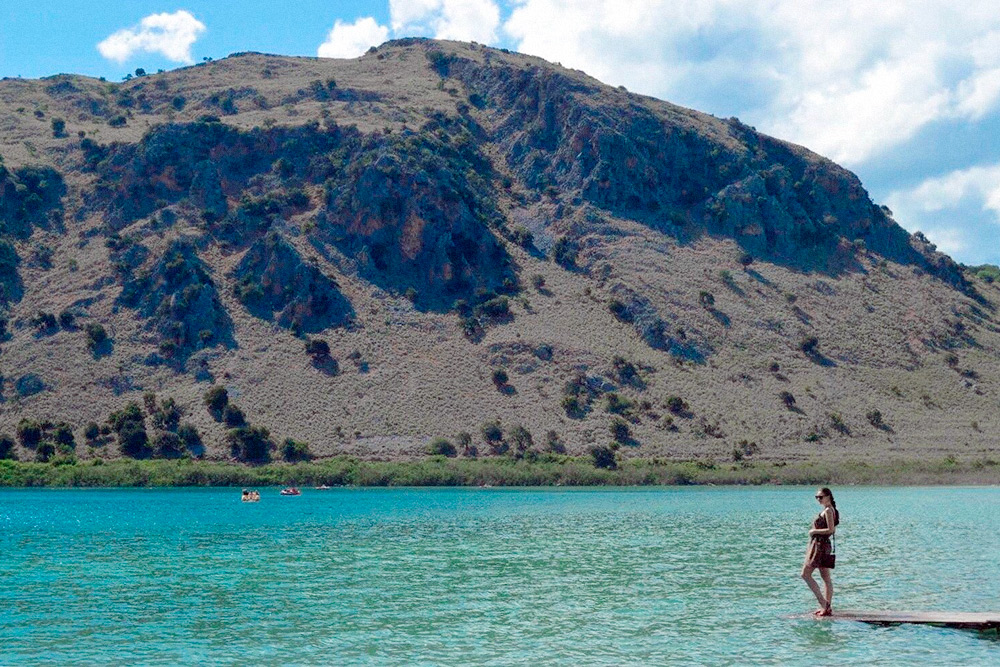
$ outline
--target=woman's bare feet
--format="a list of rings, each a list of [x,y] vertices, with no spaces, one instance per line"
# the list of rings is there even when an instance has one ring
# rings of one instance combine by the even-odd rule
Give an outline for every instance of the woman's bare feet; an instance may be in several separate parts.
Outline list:
[[[832,608],[829,606],[818,610],[813,614],[818,617],[825,617],[832,616]]]

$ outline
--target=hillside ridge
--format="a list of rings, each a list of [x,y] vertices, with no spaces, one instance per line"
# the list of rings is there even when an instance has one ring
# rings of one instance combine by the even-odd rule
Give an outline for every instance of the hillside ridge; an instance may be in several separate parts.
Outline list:
[[[114,83],[72,75],[0,81],[0,283],[4,312],[0,430],[16,437],[10,451],[21,458],[201,455],[246,460],[349,454],[376,459],[421,456],[447,438],[458,455],[523,457],[565,453],[642,457],[728,461],[856,457],[859,445],[872,454],[994,456],[998,443],[990,428],[999,368],[995,286],[900,227],[887,209],[872,202],[857,176],[807,149],[759,133],[749,126],[618,89],[540,59],[474,44],[408,38],[387,43],[352,61],[248,54]],[[225,404],[209,407],[205,393],[225,388]]]

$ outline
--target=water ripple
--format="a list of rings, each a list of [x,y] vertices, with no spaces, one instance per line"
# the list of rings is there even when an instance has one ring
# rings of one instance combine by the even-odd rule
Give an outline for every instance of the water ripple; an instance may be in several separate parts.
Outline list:
[[[689,662],[696,664],[1000,664],[1000,642],[972,633],[917,627],[875,628],[853,624],[787,620],[786,615],[812,608],[808,593],[797,576],[814,507],[811,489],[714,489],[594,490],[342,489],[282,499],[267,489],[261,504],[244,505],[232,490],[0,490],[0,664],[176,664],[181,663],[391,665],[644,665]],[[837,494],[845,518],[838,536],[837,603],[843,607],[988,610],[1000,607],[991,579],[1000,564],[1000,489],[845,489]]]

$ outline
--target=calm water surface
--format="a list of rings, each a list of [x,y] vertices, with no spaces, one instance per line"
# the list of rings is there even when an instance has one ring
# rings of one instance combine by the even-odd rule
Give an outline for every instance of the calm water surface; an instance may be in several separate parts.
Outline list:
[[[404,665],[910,664],[1000,665],[1000,640],[987,634],[919,627],[875,628],[853,623],[787,619],[785,615],[812,610],[816,604],[798,577],[810,522],[818,510],[811,488],[664,488],[623,490],[383,489],[306,490],[299,498],[282,498],[268,488],[259,504],[241,504],[238,490],[0,490],[0,664],[359,664]],[[877,609],[1000,610],[1000,488],[846,488],[835,490],[843,518],[838,535],[837,607]]]

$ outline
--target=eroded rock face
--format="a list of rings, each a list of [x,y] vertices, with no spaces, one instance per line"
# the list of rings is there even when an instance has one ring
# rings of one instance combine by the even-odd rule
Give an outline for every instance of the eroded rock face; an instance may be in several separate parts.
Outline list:
[[[134,309],[148,320],[146,328],[155,333],[160,344],[160,350],[166,357],[182,363],[194,350],[219,345],[233,346],[232,323],[219,298],[215,285],[204,264],[198,257],[195,247],[187,241],[180,240],[173,243],[149,270],[127,280],[119,298],[121,304]]]
[[[316,266],[305,263],[296,249],[281,236],[273,233],[251,245],[231,276],[236,282],[234,289],[235,295],[257,317],[274,321],[280,325],[298,332],[309,333],[319,332],[329,327],[344,325],[350,321],[355,312],[334,281],[323,274]]]
[[[583,82],[551,68],[533,67],[522,68],[451,58],[446,73],[462,80],[475,96],[485,101],[491,139],[502,148],[507,165],[528,187],[577,196],[595,205],[669,233],[709,233],[729,236],[754,255],[803,268],[836,272],[845,268],[845,259],[836,252],[842,241],[863,241],[867,249],[894,261],[917,265],[960,288],[968,287],[957,266],[949,266],[911,246],[909,234],[872,202],[856,175],[803,148],[761,134],[733,118],[728,121]]]
[[[245,131],[217,122],[199,122],[184,124],[168,124],[151,129],[138,144],[88,145],[84,154],[99,177],[91,205],[103,209],[112,226],[120,227],[150,214],[166,205],[181,202],[189,203],[210,224],[224,219],[229,211],[228,199],[238,200],[245,194],[254,192],[252,179],[278,170],[282,179],[319,183],[336,174],[339,163],[358,141],[358,131],[338,128],[320,129],[318,124]]]
[[[18,270],[20,258],[12,242],[29,238],[34,227],[51,228],[62,219],[62,198],[66,190],[62,175],[51,167],[37,166],[26,166],[13,171],[7,170],[0,156],[0,307],[22,299],[24,288]]]
[[[218,241],[232,245],[250,244],[292,216],[310,213],[322,197],[326,204],[315,218],[319,237],[359,260],[363,275],[385,289],[401,293],[415,290],[418,306],[447,310],[457,298],[469,297],[478,289],[491,290],[514,280],[508,256],[488,228],[501,223],[491,185],[492,166],[476,146],[478,128],[460,119],[436,116],[418,133],[361,135],[357,130],[311,125],[244,132],[216,122],[161,126],[151,131],[137,145],[88,146],[88,161],[100,177],[90,205],[103,207],[111,227],[120,228],[169,205],[179,205]]]
[[[493,290],[514,279],[509,256],[489,230],[489,225],[500,223],[489,178],[493,169],[475,145],[474,129],[459,120],[439,118],[420,132],[368,141],[347,167],[344,180],[328,184],[326,213],[321,222],[321,230],[344,252],[359,259],[364,276],[386,289],[399,292],[414,288],[417,306],[447,310],[457,298],[466,298],[477,290]],[[440,132],[448,132],[448,141],[439,140]]]

